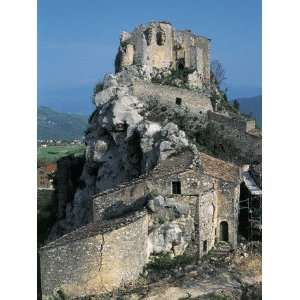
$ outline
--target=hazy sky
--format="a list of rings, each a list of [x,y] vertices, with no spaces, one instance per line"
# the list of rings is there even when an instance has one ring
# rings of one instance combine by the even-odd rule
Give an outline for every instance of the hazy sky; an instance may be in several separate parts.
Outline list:
[[[113,72],[113,65],[119,42],[119,35],[121,31],[130,31],[139,24],[154,20],[169,20],[177,29],[190,29],[195,33],[206,36],[212,39],[212,59],[219,59],[226,69],[227,85],[237,87],[241,86],[261,88],[261,0],[201,0],[179,1],[159,0],[143,1],[139,0],[113,1],[89,0],[38,0],[38,78],[39,98],[49,97],[49,92],[82,87],[91,90],[97,80],[101,79],[104,73]]]

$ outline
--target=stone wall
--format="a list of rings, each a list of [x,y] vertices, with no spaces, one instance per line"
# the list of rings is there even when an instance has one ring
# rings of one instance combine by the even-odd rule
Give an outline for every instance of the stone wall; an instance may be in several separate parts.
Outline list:
[[[253,118],[253,120],[248,120],[246,123],[246,130],[244,131],[249,132],[253,130],[256,128],[256,122]]]
[[[204,255],[215,245],[216,239],[217,217],[217,207],[216,198],[213,190],[205,193],[200,196],[197,204],[199,207],[196,222],[196,226],[199,228],[196,230],[197,236],[196,236],[199,247],[198,252],[199,250],[199,257],[202,257]]]
[[[221,141],[230,141],[230,145],[235,148],[239,152],[234,154],[238,157],[238,163],[247,163],[249,164],[255,161],[261,161],[262,143],[261,129],[255,129],[255,120],[245,121],[237,119],[233,119],[229,117],[209,111],[207,115],[209,121],[208,125],[213,125],[213,136],[210,136],[209,142],[220,146],[223,142]],[[224,149],[224,155],[220,158],[226,158],[224,156],[230,156],[230,153],[225,152],[229,149]]]
[[[216,235],[217,241],[222,241],[223,239],[221,231],[221,227],[222,227],[221,223],[225,221],[228,225],[228,240],[234,248],[237,246],[238,217],[239,207],[239,199],[240,187],[235,185],[231,183],[219,182],[219,187],[216,193],[218,213],[218,225],[216,228]]]
[[[142,271],[147,259],[148,216],[140,212],[128,217],[112,221],[112,225],[108,222],[91,224],[64,236],[56,241],[42,248],[40,252],[41,276],[43,299],[45,299],[60,289],[67,295],[73,297],[77,297],[96,294],[106,292],[135,280]]]
[[[222,114],[211,111],[208,113],[208,117],[209,121],[214,121],[222,124],[225,126],[230,128],[239,130],[243,132],[248,132],[254,129],[255,129],[255,120],[248,120],[248,121],[237,118],[226,116]]]
[[[177,60],[182,56],[184,57],[185,67],[195,69],[202,75],[204,79],[210,79],[210,40],[206,38],[195,35],[189,30],[185,30],[183,31],[174,31],[175,56]]]
[[[132,87],[133,95],[139,98],[142,103],[150,99],[157,99],[161,104],[172,105],[176,104],[176,103],[176,99],[180,98],[180,104],[177,104],[178,105],[186,106],[191,110],[198,113],[203,112],[211,111],[213,110],[211,102],[208,96],[205,95],[196,91],[174,87],[172,86],[162,85],[153,83],[149,83],[141,81],[138,81],[133,83]]]
[[[163,196],[170,196],[178,198],[189,203],[190,195],[198,195],[201,184],[200,180],[193,170],[188,171],[176,174],[168,174],[164,176],[158,176],[154,174],[144,178],[139,179],[133,182],[110,191],[99,194],[93,200],[93,221],[110,218],[116,215],[116,213],[121,214],[129,210],[136,210],[146,205],[146,196],[153,194],[159,194]],[[172,194],[172,182],[175,182],[180,180],[181,186],[181,194]]]

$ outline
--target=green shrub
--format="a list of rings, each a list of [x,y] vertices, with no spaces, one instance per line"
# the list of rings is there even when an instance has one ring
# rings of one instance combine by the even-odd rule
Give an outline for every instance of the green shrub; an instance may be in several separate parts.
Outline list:
[[[93,95],[94,95],[95,98],[95,95],[99,92],[103,90],[103,82],[101,81],[97,83],[94,89]]]
[[[150,270],[158,271],[162,271],[174,269],[193,263],[195,258],[191,256],[187,255],[174,256],[176,257],[172,258],[168,252],[167,254],[162,254],[151,258],[151,261],[148,263],[146,268]]]

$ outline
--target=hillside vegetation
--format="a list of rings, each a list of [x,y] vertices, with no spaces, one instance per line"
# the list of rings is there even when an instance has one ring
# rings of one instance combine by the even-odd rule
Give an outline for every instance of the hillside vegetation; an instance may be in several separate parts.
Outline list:
[[[38,139],[60,139],[67,140],[80,139],[84,136],[84,132],[87,126],[88,122],[88,117],[80,115],[72,114],[57,112],[49,108],[44,106],[38,107],[37,123],[38,127],[37,131]]]

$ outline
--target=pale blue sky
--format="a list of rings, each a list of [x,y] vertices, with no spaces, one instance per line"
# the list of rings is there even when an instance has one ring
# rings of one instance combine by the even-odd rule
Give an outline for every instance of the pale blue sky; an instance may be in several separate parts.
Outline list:
[[[212,59],[220,60],[226,69],[227,79],[226,83],[232,96],[249,96],[261,87],[261,0],[211,0],[173,1],[165,0],[139,1],[135,0],[119,1],[79,0],[38,0],[38,89],[39,103],[56,105],[60,102],[57,108],[63,110],[66,104],[69,108],[73,100],[75,106],[79,104],[83,106],[89,101],[92,89],[96,81],[102,78],[105,73],[113,71],[114,58],[117,51],[120,31],[130,31],[139,24],[154,20],[169,20],[177,29],[190,29],[194,32],[212,38]]]

